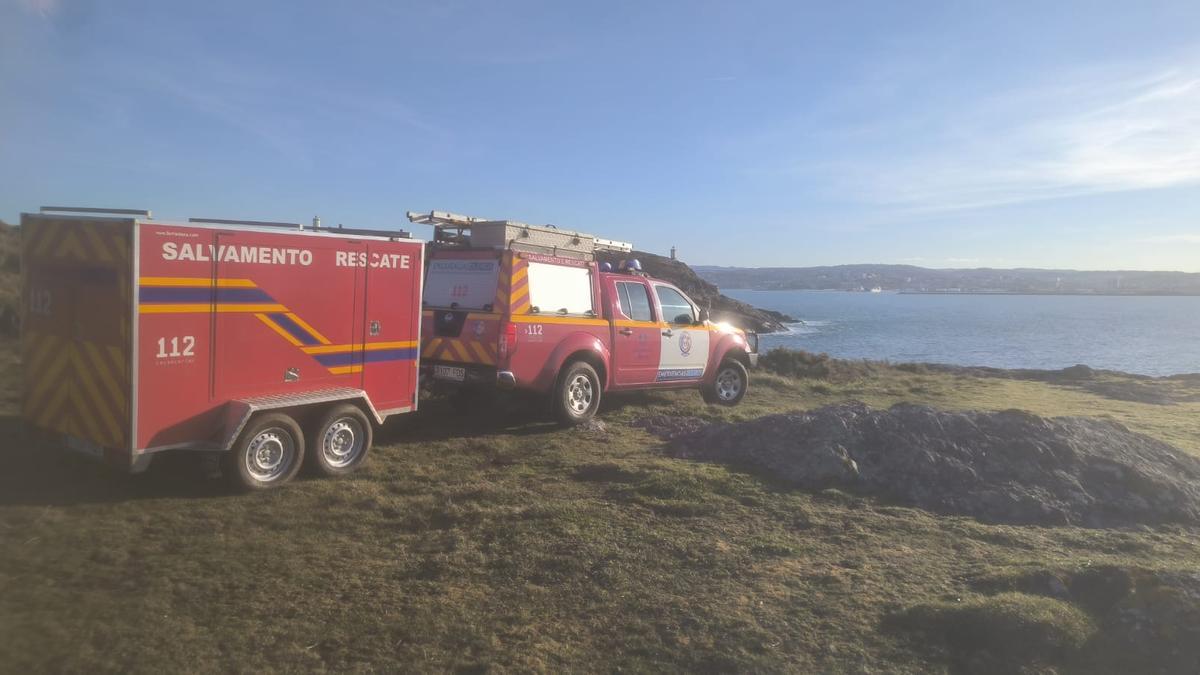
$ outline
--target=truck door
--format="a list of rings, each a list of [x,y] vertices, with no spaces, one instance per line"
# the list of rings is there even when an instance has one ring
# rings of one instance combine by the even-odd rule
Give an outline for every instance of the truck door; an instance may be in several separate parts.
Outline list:
[[[709,356],[709,333],[705,325],[697,325],[698,313],[694,305],[678,290],[668,285],[655,283],[654,287],[660,315],[665,323],[661,333],[661,349],[657,377],[658,382],[697,381],[703,377]]]
[[[647,285],[639,280],[620,280],[609,277],[606,294],[610,299],[612,314],[613,381],[619,386],[648,384],[656,381],[659,365],[660,337],[660,326],[653,313],[653,306]]]

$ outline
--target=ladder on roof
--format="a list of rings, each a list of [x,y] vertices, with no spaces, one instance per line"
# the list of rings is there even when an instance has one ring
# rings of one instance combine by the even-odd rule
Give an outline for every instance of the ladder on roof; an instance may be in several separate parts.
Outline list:
[[[593,254],[597,251],[631,252],[633,247],[632,243],[597,237],[589,234],[559,229],[553,225],[530,225],[519,221],[487,219],[442,211],[420,212],[406,212],[409,221],[418,224],[432,225],[435,229],[434,243],[450,246],[472,246],[473,230],[483,230],[502,229],[507,233],[518,232],[524,237],[528,237],[531,230],[569,238],[573,244],[587,244],[588,253]],[[505,238],[509,245],[518,242],[518,237]],[[491,238],[487,238],[489,245],[495,245]]]

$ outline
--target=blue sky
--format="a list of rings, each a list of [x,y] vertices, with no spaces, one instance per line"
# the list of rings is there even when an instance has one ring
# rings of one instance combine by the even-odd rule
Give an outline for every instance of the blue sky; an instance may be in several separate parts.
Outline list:
[[[438,209],[574,228],[664,251],[675,244],[687,262],[754,266],[889,262],[941,267],[1015,266],[1200,270],[1200,3],[1194,2],[541,2],[72,2],[68,0],[0,0],[0,219],[49,203],[149,208],[163,218],[198,216],[338,223],[363,227],[405,226],[404,211]]]

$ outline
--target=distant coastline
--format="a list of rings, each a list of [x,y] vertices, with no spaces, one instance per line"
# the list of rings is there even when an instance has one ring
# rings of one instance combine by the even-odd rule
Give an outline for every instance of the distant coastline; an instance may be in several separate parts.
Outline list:
[[[1018,269],[973,268],[969,269],[936,269],[905,265],[854,264],[822,267],[739,268],[735,267],[692,266],[699,276],[722,289],[787,291],[796,290],[816,291],[885,292],[913,294],[1036,295],[1160,296],[1200,296],[1200,273],[1125,270],[1093,271],[1024,268]]]
[[[1019,291],[997,290],[912,290],[902,289],[900,290],[884,290],[887,292],[908,295],[1001,295],[1024,296],[1087,296],[1110,297],[1159,297],[1163,296],[1178,297],[1193,297],[1200,296],[1200,292],[1182,291],[1134,291],[1130,292],[1112,291]],[[860,292],[858,291],[844,291],[848,292]]]

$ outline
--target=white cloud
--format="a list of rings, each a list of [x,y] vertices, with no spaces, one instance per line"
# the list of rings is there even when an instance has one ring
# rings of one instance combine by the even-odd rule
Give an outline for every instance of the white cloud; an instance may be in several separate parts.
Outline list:
[[[1200,65],[1138,74],[1095,71],[1078,81],[1008,92],[973,103],[930,121],[929,142],[917,150],[884,148],[886,155],[845,158],[838,163],[840,187],[864,192],[869,199],[893,207],[932,210],[975,208],[1089,194],[1200,184]],[[897,122],[897,129],[881,130],[881,134],[898,133],[904,122]]]

